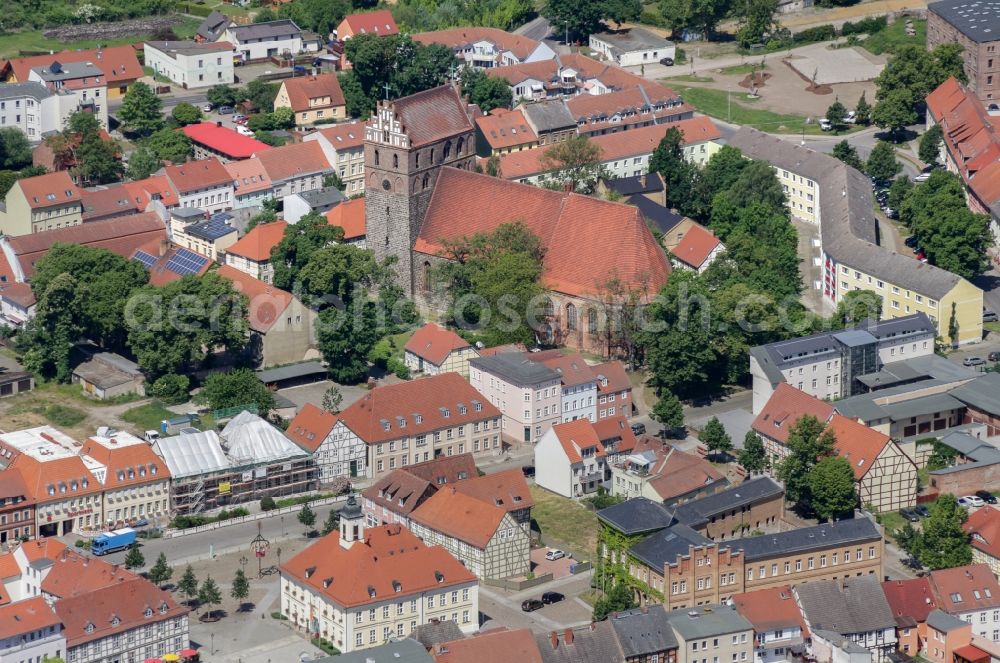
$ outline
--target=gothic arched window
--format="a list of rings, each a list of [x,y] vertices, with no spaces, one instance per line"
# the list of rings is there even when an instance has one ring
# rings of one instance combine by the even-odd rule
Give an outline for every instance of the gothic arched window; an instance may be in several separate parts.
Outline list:
[[[451,142],[449,139],[444,146],[444,150],[443,159],[446,160],[450,157],[451,151]]]
[[[399,166],[399,159],[398,154],[393,154],[392,163],[393,161],[393,168],[398,168]]]
[[[591,308],[587,310],[588,324],[588,329],[589,333],[593,334],[597,334],[597,322],[598,318],[596,309]]]
[[[464,138],[460,137],[457,144],[457,150],[456,154],[458,155],[462,155],[463,151],[464,143]]]
[[[577,310],[574,304],[571,303],[566,305],[566,326],[568,330],[573,331],[577,330]]]
[[[374,165],[377,166],[380,164],[380,157],[378,149],[374,150]]]

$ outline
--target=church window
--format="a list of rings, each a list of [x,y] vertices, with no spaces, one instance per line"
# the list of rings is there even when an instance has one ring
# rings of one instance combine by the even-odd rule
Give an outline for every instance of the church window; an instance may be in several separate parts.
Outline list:
[[[415,167],[419,168],[420,164],[420,152],[418,151],[414,153],[415,159]]]
[[[577,328],[577,311],[574,304],[571,303],[566,306],[566,321],[567,329],[574,332]]]
[[[597,313],[596,309],[590,308],[587,313],[588,317],[588,331],[593,334],[597,333]]]
[[[431,281],[432,277],[431,264],[428,260],[423,263],[424,275],[424,283],[423,283],[425,292],[429,292],[431,289]]]
[[[433,165],[434,163],[434,150],[435,149],[431,148],[430,153],[430,164]]]
[[[392,163],[393,161],[393,168],[398,168],[399,166],[399,159],[398,154],[393,154]]]
[[[464,142],[464,138],[460,137],[457,144],[457,150],[456,154],[460,156],[463,152]]]
[[[374,165],[378,166],[380,162],[380,157],[378,149],[374,150]]]
[[[429,175],[425,173],[423,177],[422,186],[423,189],[427,189],[429,184]]]
[[[446,160],[450,157],[451,149],[451,142],[447,141],[444,146],[444,150],[443,159]]]
[[[550,317],[554,316],[554,307],[553,303],[551,299],[546,299],[544,306],[543,315]]]

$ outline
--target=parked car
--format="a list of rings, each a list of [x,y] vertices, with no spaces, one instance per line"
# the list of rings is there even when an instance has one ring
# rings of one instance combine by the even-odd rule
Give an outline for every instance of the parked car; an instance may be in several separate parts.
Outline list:
[[[819,121],[819,125],[822,131],[828,131],[832,130],[832,125],[829,120],[825,118],[821,118]]]
[[[531,465],[526,465],[521,468],[523,475],[527,478],[535,476],[535,466]]]
[[[850,111],[843,117],[843,122],[847,124],[855,124],[857,121],[857,115],[856,111]]]
[[[217,112],[221,115],[226,115],[233,114],[235,110],[232,106],[224,105],[219,107]]]
[[[559,602],[564,600],[565,596],[558,592],[544,592],[541,598],[542,602],[547,605]]]
[[[988,360],[991,361],[996,362],[1000,361],[1000,352],[995,351],[988,353]]]
[[[985,490],[978,490],[975,494],[976,497],[978,497],[988,504],[996,504],[998,501],[996,497],[991,493]]]
[[[252,137],[256,134],[246,126],[241,124],[236,126],[236,131],[241,135],[249,137]]]
[[[916,248],[918,241],[915,235],[911,235],[904,240],[904,244],[908,247],[912,249],[912,248]]]
[[[145,518],[141,518],[133,522],[132,527],[137,529],[138,528],[146,527],[149,525],[149,521]]]
[[[930,513],[929,509],[924,505],[917,505],[913,510],[922,518],[929,517]]]
[[[528,599],[522,602],[521,607],[522,611],[527,612],[532,612],[540,609],[544,607],[544,603],[538,599]]]
[[[921,249],[917,249],[915,253],[916,260],[917,259],[922,261],[926,259],[926,255],[924,251]]]
[[[974,356],[972,357],[968,357],[963,360],[963,365],[967,367],[973,367],[983,365],[987,363],[983,358]]]
[[[202,106],[201,110],[205,113],[210,113],[213,109],[213,105],[210,103],[206,103],[206,104]]]
[[[921,563],[915,557],[909,557],[902,560],[903,565],[914,570],[921,570],[923,567]]]
[[[959,498],[957,501],[959,505],[966,508],[975,507],[982,507],[985,503],[983,499],[979,497],[971,495],[967,495]]]
[[[557,549],[549,549],[545,555],[545,559],[552,561],[561,559],[565,557],[564,551]]]
[[[908,508],[904,508],[899,511],[900,515],[910,522],[919,522],[919,517],[914,510]]]
[[[659,60],[660,64],[661,64],[665,66],[673,66],[674,64],[674,59],[668,57],[664,57]]]
[[[294,65],[293,68],[293,75],[305,75],[309,73],[308,69],[304,66],[300,65]]]
[[[886,207],[883,211],[888,218],[895,220],[899,218],[899,212],[894,209]]]
[[[930,176],[930,172],[925,172],[916,176],[913,181],[917,183],[921,183],[927,181]]]
[[[997,312],[984,308],[983,311],[983,322],[995,322],[1000,321]]]
[[[646,433],[646,428],[645,424],[641,423],[635,423],[631,425],[631,429],[634,435],[641,435]]]

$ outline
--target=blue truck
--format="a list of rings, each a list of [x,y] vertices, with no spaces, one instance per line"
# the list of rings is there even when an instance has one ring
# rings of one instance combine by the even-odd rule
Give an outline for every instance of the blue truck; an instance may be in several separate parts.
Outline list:
[[[130,547],[136,540],[136,531],[131,528],[124,528],[100,534],[92,541],[91,548],[91,552],[95,555],[103,555]]]

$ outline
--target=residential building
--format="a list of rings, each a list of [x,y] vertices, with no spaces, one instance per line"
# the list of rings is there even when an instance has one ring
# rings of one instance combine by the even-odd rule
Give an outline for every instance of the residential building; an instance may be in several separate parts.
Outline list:
[[[380,36],[386,36],[400,33],[390,10],[377,10],[377,11],[351,14],[345,17],[337,27],[336,35],[339,40],[345,41],[358,34],[376,34]]]
[[[222,164],[217,158],[208,158],[177,165],[167,165],[164,171],[178,197],[178,206],[200,209],[210,214],[233,209],[234,181]],[[267,154],[267,150],[260,154]]]
[[[411,531],[427,545],[441,546],[480,579],[526,576],[532,569],[530,557],[531,543],[530,532],[521,526],[505,508],[459,492],[456,485],[442,487],[414,510],[409,517]]]
[[[43,84],[53,95],[58,127],[64,127],[73,113],[80,111],[92,113],[104,129],[108,129],[108,85],[102,69],[90,62],[80,62],[64,63],[50,56],[50,60],[42,65],[31,68],[26,80]],[[54,109],[51,104],[41,109],[46,111]]]
[[[695,454],[687,453],[664,441],[650,436],[641,436],[629,454],[619,456],[616,462],[609,464],[611,476],[609,489],[612,494],[625,499],[640,497],[667,504],[675,504],[710,494],[729,485],[725,475],[717,470],[711,463]]]
[[[289,108],[294,112],[296,126],[309,126],[318,121],[340,120],[346,118],[346,104],[336,73],[321,74],[287,78],[282,82],[274,102],[274,109]]]
[[[1000,433],[1000,403],[992,396],[1000,386],[1000,378],[990,373],[985,373],[966,383],[958,385],[950,394],[956,398],[966,407],[963,417],[963,423],[984,425],[986,429],[986,436],[994,436]]]
[[[267,284],[273,283],[273,266],[271,262],[271,251],[282,239],[289,223],[282,221],[276,221],[271,223],[259,224],[252,229],[236,242],[228,247],[225,252],[225,264]]]
[[[961,177],[965,186],[967,203],[972,212],[990,214],[995,246],[990,252],[996,260],[995,239],[1000,231],[1000,188],[997,183],[1000,172],[1000,135],[990,113],[975,92],[952,77],[947,80],[927,96],[927,127],[938,126],[942,129],[940,160],[948,171]],[[990,54],[984,62],[991,64],[997,60],[996,54]],[[962,56],[968,57],[971,52],[965,51]],[[994,74],[987,76],[991,84]],[[953,3],[943,2],[934,4],[948,5]],[[971,7],[968,12],[977,12]]]
[[[537,134],[528,126],[526,117],[521,109],[510,110],[503,108],[495,108],[487,114],[476,118],[476,138],[477,156],[486,157],[534,148],[540,144]]]
[[[456,58],[468,66],[484,69],[500,66],[553,59],[556,53],[545,42],[514,34],[496,28],[480,27],[459,27],[429,32],[412,34],[413,41],[424,44],[440,44],[450,47],[455,52]]]
[[[345,195],[352,196],[364,191],[364,123],[353,121],[321,128],[303,137],[303,142],[315,141],[319,143],[333,172],[337,174],[344,186]]]
[[[455,372],[469,379],[469,361],[479,355],[476,349],[458,334],[435,323],[429,322],[415,331],[404,347],[404,362],[411,372],[435,375],[446,372]]]
[[[561,377],[554,369],[529,359],[526,353],[501,353],[492,356],[472,358],[469,362],[469,374],[470,384],[503,413],[503,429],[508,436],[521,443],[538,442],[561,418]]]
[[[970,541],[972,548],[972,559],[975,564],[987,564],[995,576],[1000,576],[1000,511],[991,505],[987,505],[972,512],[963,527],[970,535]],[[0,537],[4,536],[0,532]]]
[[[19,329],[34,316],[36,309],[36,299],[30,285],[26,283],[11,283],[0,287],[0,321],[13,329]],[[11,373],[0,374],[0,397],[31,390],[34,386],[34,377],[29,373],[15,372]],[[13,382],[9,381],[9,377],[15,377]],[[0,280],[6,275],[0,274]]]
[[[74,384],[80,384],[85,395],[101,400],[106,400],[128,395],[145,396],[145,377],[137,364],[115,353],[99,352],[93,354],[89,359],[77,365],[73,370],[71,379]]]
[[[234,161],[248,159],[256,153],[270,149],[270,146],[251,137],[240,134],[234,130],[221,126],[221,121],[215,123],[211,122],[204,122],[186,125],[182,129],[183,133],[191,140],[194,151],[194,158],[198,160],[215,158],[224,165]]]
[[[225,252],[238,240],[238,230],[233,225],[233,216],[225,212],[217,212],[206,218],[202,210],[180,208],[171,212],[171,240],[178,245],[214,261],[220,262],[224,260]],[[182,211],[194,212],[193,217],[182,215]]]
[[[591,50],[602,55],[622,67],[659,64],[660,59],[668,58],[673,62],[676,49],[674,43],[640,27],[635,27],[627,29],[590,34],[589,43]]]
[[[982,338],[982,291],[958,275],[928,264],[919,265],[910,258],[878,243],[877,222],[873,213],[873,193],[869,179],[858,171],[834,158],[785,140],[743,126],[729,140],[729,144],[741,150],[746,157],[771,162],[784,186],[789,186],[788,205],[793,216],[819,225],[820,245],[799,256],[805,264],[821,266],[807,269],[806,278],[814,288],[823,292],[824,301],[834,306],[851,290],[872,290],[882,297],[882,319],[891,319],[925,312],[937,328],[937,335],[956,345],[977,342]],[[953,319],[960,330],[955,338],[949,337]]]
[[[130,85],[145,75],[136,55],[136,50],[129,44],[117,46],[106,46],[93,49],[65,50],[58,53],[15,58],[4,62],[0,74],[0,79],[7,83],[30,81],[30,71],[39,67],[47,67],[54,61],[65,64],[76,63],[88,63],[99,68],[106,83],[108,97],[113,98],[123,96]]]
[[[61,171],[17,180],[5,196],[3,205],[0,209],[0,229],[6,235],[19,236],[81,224],[83,209],[81,201],[81,191],[73,182],[67,172]]]
[[[648,171],[649,160],[665,134],[672,127],[678,128],[684,135],[684,149],[685,159],[702,165],[721,147],[719,130],[709,118],[700,116],[695,118],[637,128],[622,133],[594,136],[589,140],[601,150],[601,166],[613,177],[627,177],[640,176]],[[502,178],[519,182],[537,184],[550,173],[542,157],[545,153],[544,148],[504,154],[499,158]],[[530,121],[532,115],[526,114]],[[532,106],[527,105],[525,111]]]
[[[333,185],[286,195],[282,200],[283,216],[285,221],[292,224],[297,223],[304,215],[312,213],[324,215],[345,201],[344,195]]]
[[[928,4],[927,19],[927,47],[929,51],[942,43],[959,44],[962,48],[963,69],[968,81],[969,88],[983,105],[1000,97],[1000,62],[997,51],[1000,46],[1000,36],[996,33],[1000,26],[1000,15],[992,5],[968,5],[952,0],[941,0]]]
[[[790,431],[802,417],[809,416],[816,418],[820,423],[826,424],[834,414],[834,408],[829,402],[819,399],[784,382],[780,382],[759,411],[752,425],[752,430],[762,439],[767,457],[773,468],[790,453],[787,444]],[[754,361],[751,353],[751,367]]]
[[[158,524],[170,516],[170,471],[152,450],[147,442],[127,432],[114,431],[104,434],[91,436],[84,443],[80,453],[100,463],[104,468],[103,490],[102,495],[105,526],[110,530],[143,520]]]
[[[0,86],[0,127],[14,127],[22,131],[31,143],[39,143],[45,134],[55,131],[60,131],[65,127],[59,122],[58,103],[53,94],[44,84],[33,81],[19,83],[10,83]]]
[[[605,94],[579,94],[563,101],[577,123],[577,133],[593,137],[654,125],[680,121],[693,118],[693,109],[673,90],[652,81],[620,90],[609,91]]]
[[[587,419],[579,419],[555,425],[542,436],[535,448],[536,485],[566,497],[577,498],[607,487],[612,478],[611,466],[634,449],[637,442],[629,424],[622,416],[594,423]]]
[[[678,642],[678,663],[693,663],[697,660],[705,659],[724,663],[732,661],[743,662],[752,660],[754,655],[754,638],[753,625],[731,605],[713,605],[705,604],[689,608],[667,611],[667,618]]]
[[[582,627],[565,629],[548,633],[535,633],[534,638],[543,663],[577,663],[581,661],[618,661],[623,659],[623,654],[608,619]]]
[[[221,34],[219,38],[232,44],[234,54],[245,64],[267,60],[295,56],[307,49],[303,39],[303,31],[290,19],[280,19],[261,23],[242,25],[230,23]],[[259,109],[267,112],[273,109]]]
[[[453,456],[444,456],[398,469],[377,480],[374,484],[364,489],[361,494],[361,502],[367,524],[372,527],[388,524],[398,523],[410,527],[409,515],[428,498],[443,488],[452,486],[478,476],[475,460],[470,452]]]
[[[679,504],[673,513],[677,520],[710,539],[724,541],[728,538],[738,538],[752,531],[771,531],[776,529],[784,517],[784,489],[770,477],[757,477]]]
[[[634,609],[615,613],[607,617],[622,655],[621,660],[627,663],[677,663],[680,646],[666,612],[662,607],[655,606]]]
[[[328,211],[325,215],[329,224],[341,228],[344,234],[342,241],[356,246],[361,249],[367,249],[365,209],[365,203],[363,198],[355,198],[346,201]]]
[[[290,423],[286,431],[287,436],[296,444],[310,454],[317,467],[319,482],[324,485],[329,484],[339,477],[353,477],[366,476],[367,456],[367,448],[363,441],[350,434],[344,426],[336,427],[337,421],[336,416],[310,403],[306,403]]]
[[[171,474],[171,512],[177,514],[196,513],[228,505],[256,501],[267,495],[274,498],[317,490],[319,483],[316,465],[307,453],[294,444],[279,430],[256,415],[244,410],[228,422],[222,431],[185,432],[169,437],[161,437],[152,444],[153,451],[162,458]]]
[[[435,663],[464,663],[468,661],[477,661],[481,663],[491,663],[503,660],[514,660],[526,663],[543,663],[540,652],[530,629],[509,630],[504,626],[470,637],[433,643],[429,649]]]
[[[323,189],[323,176],[331,171],[331,166],[324,156],[322,148],[315,142],[292,143],[255,154],[271,181],[275,197],[282,198],[292,194]]]
[[[343,653],[333,656],[314,659],[319,663],[436,663],[425,647],[416,638],[410,637],[402,640],[390,640],[384,644],[348,653]]]
[[[0,502],[0,544],[8,544],[22,539],[27,540],[34,537],[35,510],[34,497],[19,470],[8,468],[0,472],[0,495],[4,495]]]
[[[562,421],[567,422],[582,418],[588,419],[592,422],[597,421],[597,391],[598,377],[579,353],[566,354],[560,351],[548,353],[528,353],[527,358],[544,364],[555,371],[560,377],[561,388],[560,411]]]
[[[857,495],[860,505],[878,512],[891,512],[916,505],[917,481],[917,466],[913,459],[904,452],[899,445],[884,434],[867,427],[850,418],[835,414],[830,421],[827,429],[835,436],[835,449],[838,456],[848,461],[854,471]]]
[[[232,179],[234,191],[232,208],[237,210],[248,208],[261,208],[266,201],[275,199],[271,180],[259,160],[250,158],[224,163],[224,167]]]
[[[725,247],[719,238],[715,236],[712,232],[700,225],[696,224],[691,227],[676,247],[671,250],[678,266],[702,274],[719,255],[725,251]]]
[[[223,34],[227,27],[232,24],[232,20],[227,16],[213,9],[196,30],[195,40],[201,42],[213,42],[219,39]]]
[[[539,146],[547,146],[562,142],[577,134],[576,120],[562,100],[544,100],[535,103],[523,104],[518,107],[525,119],[528,126],[538,138]]]
[[[212,42],[180,41],[147,41],[144,45],[144,64],[155,72],[185,89],[194,89],[219,85],[232,85],[235,80],[233,62],[233,45],[226,41]]]
[[[754,663],[772,663],[789,660],[795,651],[803,651],[809,632],[789,584],[768,589],[736,594],[732,600],[737,612],[753,625],[755,645],[754,650]]]
[[[231,282],[235,290],[247,296],[249,303],[248,313],[249,333],[259,367],[264,368],[303,361],[314,347],[314,327],[317,315],[313,310],[305,306],[299,298],[288,292],[276,288],[229,265],[222,265],[217,272],[219,276]]]
[[[896,649],[895,618],[882,590],[878,576],[865,575],[860,577],[847,576],[839,580],[822,580],[796,585],[793,591],[802,611],[808,630],[814,633],[818,630],[827,631],[841,635],[869,651],[874,660],[885,660]]]
[[[478,631],[478,585],[476,577],[440,546],[426,546],[410,531],[397,524],[366,529],[363,513],[352,495],[341,512],[339,531],[326,535],[281,565],[281,612],[296,627],[315,637],[323,637],[343,652],[365,649],[387,642],[391,638],[402,638],[433,619],[452,619],[466,633]]]
[[[62,657],[66,651],[66,640],[63,623],[43,597],[36,596],[11,603],[0,606],[0,622],[3,626],[0,630],[0,660],[9,661],[38,661]]]
[[[158,287],[177,281],[188,275],[203,276],[214,263],[208,257],[171,243],[165,240],[152,240],[132,253],[131,259],[140,262],[146,269],[149,275],[149,284]],[[140,376],[131,371],[125,371],[133,376],[134,388],[138,389],[141,384],[138,380]],[[116,376],[110,383],[116,388],[122,388],[117,380],[125,376]],[[119,363],[119,368],[128,365]]]
[[[590,366],[597,377],[597,391],[598,395],[597,406],[597,420],[618,416],[628,417],[632,416],[632,385],[623,363],[616,360]]]
[[[921,656],[934,663],[947,663],[955,661],[954,651],[970,643],[973,629],[969,623],[935,608],[928,616],[926,623],[926,637],[924,641],[924,648],[921,652]]]
[[[897,649],[904,654],[912,656],[924,650],[924,642],[926,638],[925,624],[930,613],[936,609],[936,599],[929,576],[915,578],[886,580],[881,585],[896,622]]]
[[[866,383],[866,377],[876,374],[888,363],[904,359],[933,355],[937,327],[926,313],[916,313],[905,317],[875,321],[867,318],[852,329],[821,333],[755,347],[750,350],[750,372],[753,379],[753,413],[760,412],[779,384],[787,383],[820,400],[834,400],[871,391],[872,387]]]
[[[937,600],[937,607],[944,612],[970,623],[975,634],[993,642],[1000,642],[1000,585],[987,564],[972,564],[967,566],[931,571],[930,576]]]

